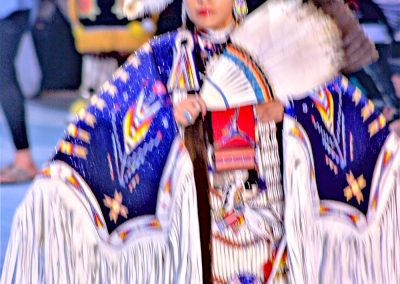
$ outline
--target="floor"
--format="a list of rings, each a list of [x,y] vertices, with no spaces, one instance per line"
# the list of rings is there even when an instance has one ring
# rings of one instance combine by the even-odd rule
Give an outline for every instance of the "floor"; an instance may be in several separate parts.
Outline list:
[[[58,140],[63,136],[64,130],[68,120],[68,106],[76,97],[76,93],[72,92],[51,92],[42,95],[39,99],[35,99],[27,101],[27,117],[29,138],[34,160],[38,167],[44,164],[50,157],[53,153]],[[30,183],[14,185],[0,185],[0,272],[2,269],[13,217],[15,211],[29,189]],[[14,149],[11,141],[11,137],[2,112],[0,107],[0,168],[12,162]]]

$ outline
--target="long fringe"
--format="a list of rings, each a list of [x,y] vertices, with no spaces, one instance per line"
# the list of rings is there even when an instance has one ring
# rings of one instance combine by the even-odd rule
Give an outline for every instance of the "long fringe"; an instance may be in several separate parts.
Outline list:
[[[309,179],[304,179],[310,174],[308,164],[310,158],[303,147],[297,145],[287,137],[285,137],[286,155],[285,177],[286,203],[285,225],[287,237],[290,273],[294,283],[400,283],[400,251],[398,247],[400,240],[400,159],[398,150],[393,165],[388,171],[388,181],[382,184],[387,195],[381,199],[375,215],[372,220],[368,219],[368,226],[359,229],[337,218],[321,218],[315,210],[315,203]],[[395,144],[399,145],[400,141],[397,136]]]
[[[169,230],[153,233],[139,239],[130,240],[121,247],[115,247],[103,241],[98,235],[86,209],[70,188],[61,180],[54,178],[40,178],[36,179],[30,191],[27,195],[23,203],[18,209],[15,216],[0,283],[141,283],[202,283],[201,255],[197,214],[197,206],[193,175],[188,155],[180,165],[182,169],[175,191],[175,200],[171,213],[171,222]]]

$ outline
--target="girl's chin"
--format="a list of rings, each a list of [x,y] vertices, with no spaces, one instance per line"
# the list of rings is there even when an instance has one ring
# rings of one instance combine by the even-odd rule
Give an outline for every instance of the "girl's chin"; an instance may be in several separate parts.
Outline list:
[[[200,23],[201,24],[196,25],[197,28],[201,30],[215,30],[222,29],[225,27],[221,27],[217,24],[215,24],[215,22],[207,20],[205,20]]]

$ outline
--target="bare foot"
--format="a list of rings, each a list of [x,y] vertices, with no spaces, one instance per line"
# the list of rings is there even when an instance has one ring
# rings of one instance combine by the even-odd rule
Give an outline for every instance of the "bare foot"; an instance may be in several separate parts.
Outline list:
[[[36,172],[36,168],[31,155],[29,149],[24,149],[22,150],[18,150],[16,153],[14,163],[17,167],[24,169],[31,172]]]

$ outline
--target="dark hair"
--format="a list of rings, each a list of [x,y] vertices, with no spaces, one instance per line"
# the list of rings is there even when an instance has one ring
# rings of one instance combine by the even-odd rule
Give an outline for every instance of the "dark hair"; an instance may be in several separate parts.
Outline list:
[[[182,26],[181,15],[182,0],[177,0],[172,3],[160,14],[159,19],[157,25],[157,30],[156,34],[161,34],[175,30]]]

